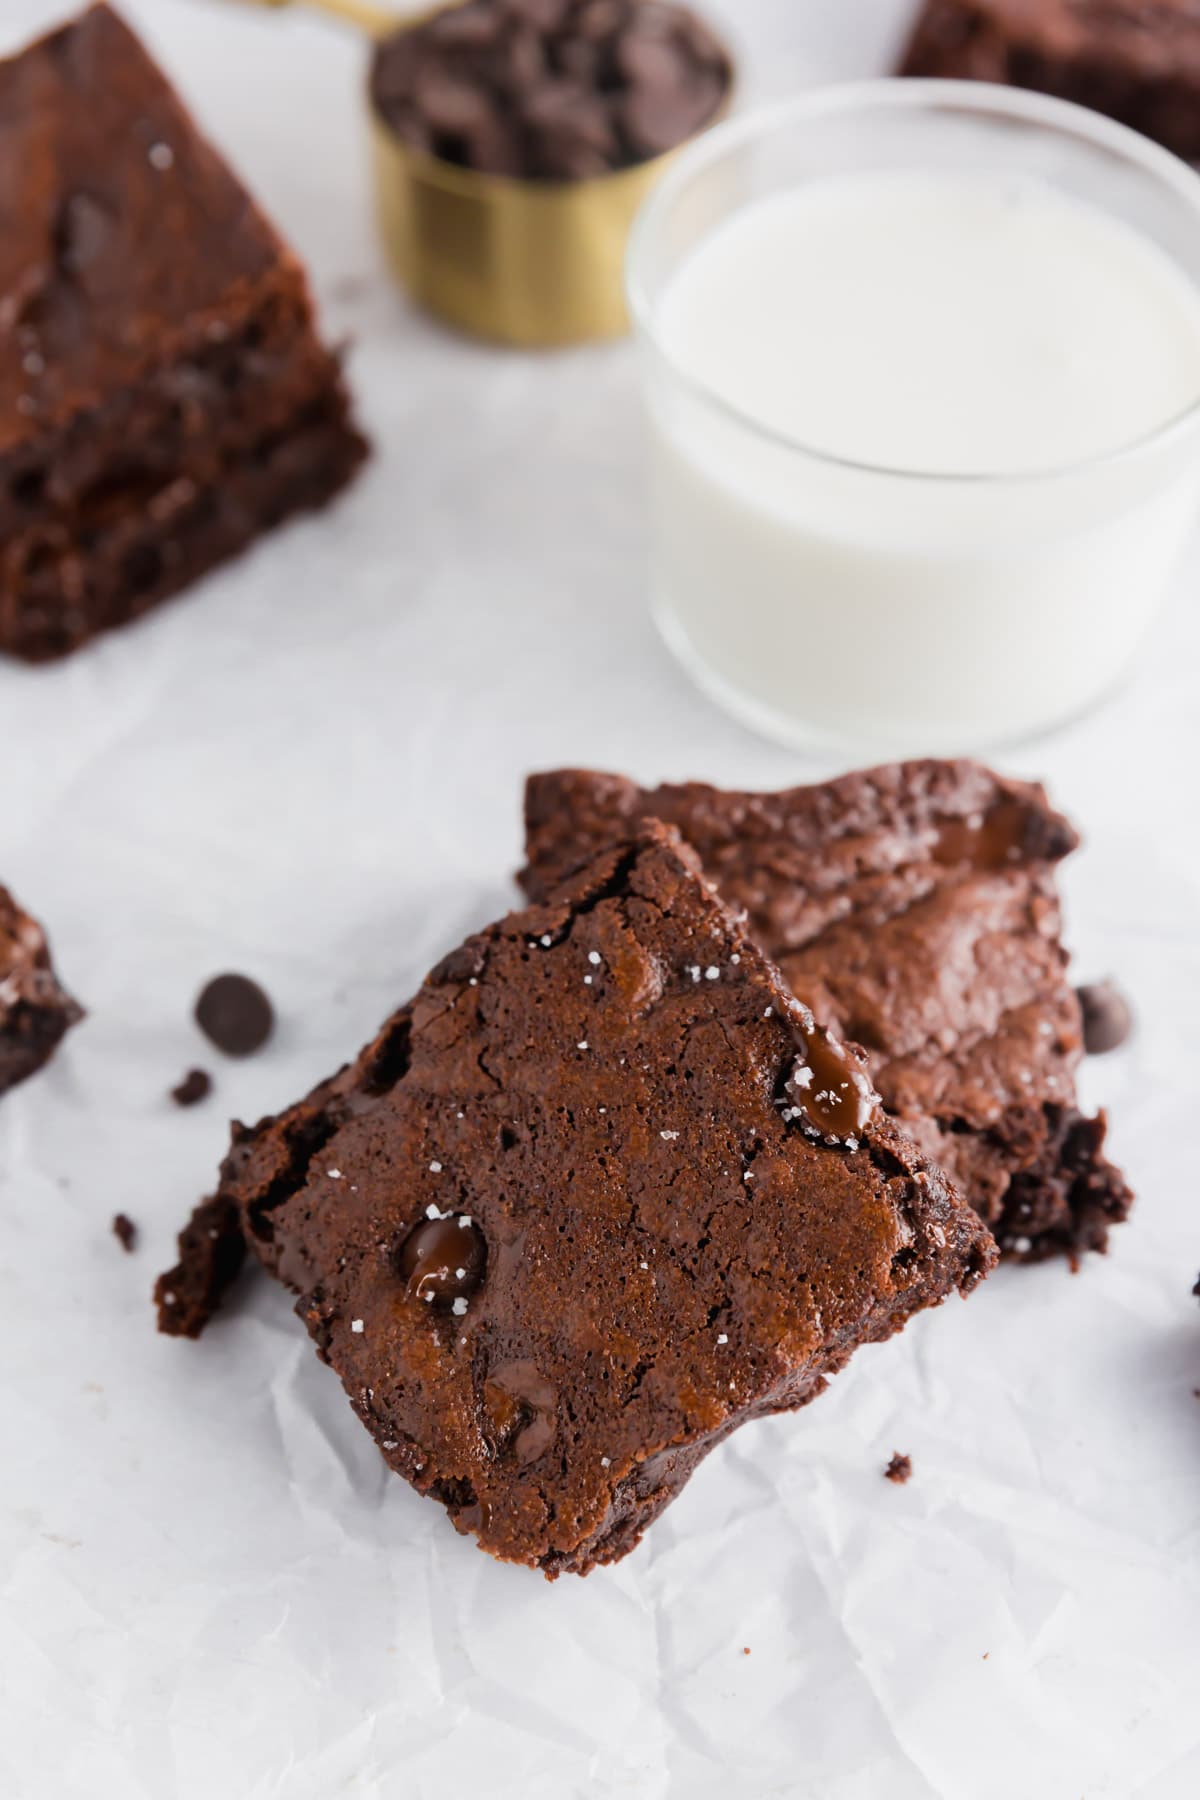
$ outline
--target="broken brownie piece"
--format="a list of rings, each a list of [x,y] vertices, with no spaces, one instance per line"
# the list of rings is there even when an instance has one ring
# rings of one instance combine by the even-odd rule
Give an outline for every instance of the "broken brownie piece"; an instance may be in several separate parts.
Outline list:
[[[365,445],[350,421],[338,361],[318,341],[305,271],[192,120],[161,72],[115,13],[101,4],[0,65],[0,542],[0,650],[33,661],[62,656],[96,633],[140,614],[299,509],[320,505],[344,485],[364,457]]]
[[[1200,160],[1200,13],[1193,0],[927,0],[901,66],[902,75],[981,80],[1037,90],[1091,107],[1143,132],[1188,160]]]
[[[46,937],[40,925],[20,908],[6,888],[0,887],[0,1095],[34,1073],[48,1061],[68,1029],[83,1017],[83,1009],[61,988],[52,964]]]
[[[915,1311],[976,1283],[996,1257],[990,1237],[945,1179],[881,1111],[860,1057],[818,1026],[707,886],[677,835],[655,824],[588,867],[548,903],[508,917],[452,953],[352,1065],[282,1116],[236,1132],[216,1201],[237,1216],[204,1229],[241,1235],[265,1267],[299,1294],[297,1310],[393,1469],[439,1501],[490,1553],[555,1575],[623,1557],[708,1451],[742,1423],[809,1402],[860,1343],[888,1338]],[[185,1233],[181,1265],[158,1284],[163,1329],[193,1331],[212,1267],[204,1234],[198,1285]]]
[[[951,1175],[1011,1256],[1027,1260],[1105,1248],[1109,1226],[1127,1216],[1133,1196],[1103,1152],[1105,1120],[1080,1114],[1073,1077],[1083,1049],[1080,1004],[1068,981],[1054,869],[1079,840],[1036,785],[1007,781],[972,762],[919,761],[854,773],[829,783],[768,795],[728,793],[695,783],[645,790],[618,776],[570,770],[534,776],[527,786],[527,892],[536,900],[643,815],[667,820],[695,848],[726,901],[747,911],[750,928],[782,969],[798,998],[869,1053],[872,1075],[890,1112]]]

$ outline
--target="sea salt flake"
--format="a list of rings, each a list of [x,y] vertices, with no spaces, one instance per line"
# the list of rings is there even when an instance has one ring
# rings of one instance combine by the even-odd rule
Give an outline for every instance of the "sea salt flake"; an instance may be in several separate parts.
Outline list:
[[[543,934],[540,939],[541,947],[549,948],[552,944],[552,938],[550,934]]]
[[[576,1046],[578,1050],[585,1051],[589,1049],[589,1045],[587,1040],[582,1040]]]
[[[793,1069],[791,1080],[796,1085],[804,1089],[811,1088],[814,1078],[812,1069],[806,1065],[798,1062]]]
[[[327,1170],[327,1174],[330,1179],[339,1180],[344,1178],[341,1169],[331,1167]]]
[[[154,168],[160,171],[165,171],[174,166],[175,156],[171,147],[164,142],[159,141],[151,145],[147,152],[147,159]]]
[[[719,979],[720,971],[716,965],[711,965],[705,969],[705,978],[711,981],[715,981]]]
[[[608,1468],[611,1464],[611,1459],[606,1456],[601,1456],[600,1461],[601,1467]]]
[[[440,1161],[435,1160],[430,1162],[429,1167],[429,1171],[436,1174],[442,1172],[442,1165]]]
[[[728,1334],[723,1333],[718,1335],[716,1341],[719,1346],[727,1345],[729,1341]]]
[[[359,1318],[351,1321],[351,1329],[353,1333],[362,1334],[365,1328],[363,1319]]]
[[[602,960],[601,956],[597,951],[593,950],[588,953],[588,961],[594,966],[599,966]]]
[[[452,1304],[452,1313],[459,1318],[465,1315],[468,1309],[468,1300],[464,1297],[457,1297]]]
[[[679,1131],[675,1130],[661,1130],[660,1137],[665,1141],[674,1141],[678,1139],[680,1135]]]
[[[593,977],[589,975],[585,975],[583,978],[584,984],[589,986],[593,984]]]

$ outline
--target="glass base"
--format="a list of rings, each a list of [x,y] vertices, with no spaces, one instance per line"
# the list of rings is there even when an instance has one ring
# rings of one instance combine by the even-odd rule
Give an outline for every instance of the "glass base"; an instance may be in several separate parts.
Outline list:
[[[667,648],[696,687],[730,717],[756,735],[786,749],[813,756],[839,756],[854,761],[938,757],[974,756],[1036,744],[1103,707],[1131,679],[1129,670],[1081,706],[1027,730],[989,735],[939,737],[935,729],[924,723],[911,735],[901,727],[874,732],[850,727],[842,729],[812,723],[782,712],[746,694],[714,669],[697,650],[675,612],[655,594],[651,600],[651,617]]]

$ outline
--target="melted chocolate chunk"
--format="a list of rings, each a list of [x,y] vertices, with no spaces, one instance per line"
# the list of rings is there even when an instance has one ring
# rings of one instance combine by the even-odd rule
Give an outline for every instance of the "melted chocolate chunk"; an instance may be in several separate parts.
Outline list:
[[[1077,993],[1082,1012],[1085,1050],[1091,1055],[1101,1055],[1114,1051],[1127,1041],[1133,1029],[1132,1014],[1128,1002],[1116,986],[1109,981],[1080,986]]]
[[[933,860],[944,867],[965,863],[977,870],[996,870],[1021,862],[1030,853],[1027,842],[1028,808],[1016,801],[1002,801],[985,814],[944,821],[939,827],[933,848]]]
[[[880,1102],[858,1055],[842,1043],[827,1029],[818,1025],[806,1008],[806,1021],[800,1031],[801,1049],[784,1086],[804,1124],[820,1137],[853,1147],[877,1112]]]
[[[400,1253],[399,1264],[408,1295],[430,1303],[441,1302],[447,1304],[470,1297],[481,1284],[486,1266],[486,1245],[482,1235],[466,1215],[453,1215],[445,1218],[428,1219],[416,1227],[405,1241]]]
[[[541,1375],[535,1364],[526,1360],[514,1360],[502,1364],[490,1371],[484,1386],[485,1401],[498,1446],[513,1457],[520,1466],[527,1467],[538,1461],[553,1444],[557,1428],[557,1393],[553,1385]]]
[[[232,1057],[245,1057],[257,1052],[271,1036],[274,1026],[274,1012],[270,999],[262,988],[248,977],[233,972],[213,978],[203,989],[196,1003],[195,1018],[202,1031],[219,1050]]]

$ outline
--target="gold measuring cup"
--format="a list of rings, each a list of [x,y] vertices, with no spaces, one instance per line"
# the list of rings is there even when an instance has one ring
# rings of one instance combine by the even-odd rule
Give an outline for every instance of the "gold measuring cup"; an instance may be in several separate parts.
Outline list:
[[[548,347],[619,336],[629,328],[622,279],[626,241],[634,216],[674,152],[608,175],[561,183],[500,177],[458,167],[410,148],[385,126],[371,107],[371,134],[378,218],[389,258],[403,285],[421,306],[454,326],[477,337],[516,346]],[[311,5],[378,38],[430,15],[427,9],[405,16],[365,0],[306,0]],[[279,9],[294,0],[252,0]]]

